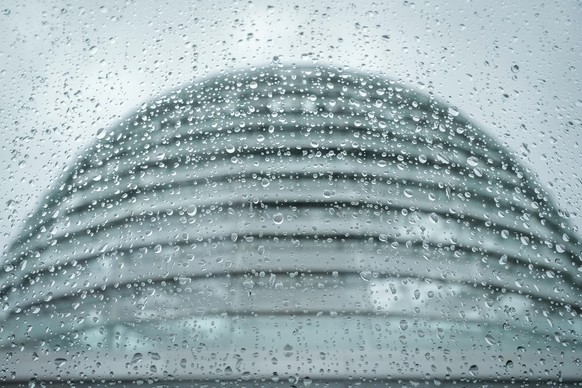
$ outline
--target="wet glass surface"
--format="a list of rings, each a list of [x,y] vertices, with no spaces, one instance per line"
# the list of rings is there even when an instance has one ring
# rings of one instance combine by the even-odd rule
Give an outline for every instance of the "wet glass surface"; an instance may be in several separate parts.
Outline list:
[[[4,134],[1,155],[6,166],[0,191],[6,205],[0,220],[4,228],[0,288],[0,380],[5,384],[40,386],[122,384],[269,386],[441,385],[574,384],[582,378],[580,352],[582,263],[580,237],[580,112],[578,3],[506,4],[493,9],[476,3],[449,2],[445,5],[407,1],[389,6],[335,2],[327,4],[211,3],[56,5],[17,2],[1,11],[0,74]]]

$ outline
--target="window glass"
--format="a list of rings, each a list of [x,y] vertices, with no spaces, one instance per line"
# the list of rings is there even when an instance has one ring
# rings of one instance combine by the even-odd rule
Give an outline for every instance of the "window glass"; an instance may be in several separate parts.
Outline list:
[[[0,99],[2,182],[0,301],[0,381],[6,386],[159,384],[340,386],[402,384],[573,384],[581,379],[582,294],[581,196],[580,43],[582,10],[578,2],[536,1],[492,4],[454,0],[446,2],[225,2],[105,2],[82,4],[17,0],[0,6]]]

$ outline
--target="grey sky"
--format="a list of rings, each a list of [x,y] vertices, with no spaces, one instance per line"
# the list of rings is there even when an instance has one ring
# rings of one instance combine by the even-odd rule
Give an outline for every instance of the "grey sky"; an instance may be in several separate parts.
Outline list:
[[[146,1],[66,3],[27,0],[3,3],[0,7],[0,160],[2,164],[0,194],[5,209],[0,215],[0,252],[4,252],[27,215],[35,209],[55,180],[102,128],[111,126],[148,100],[195,79],[223,71],[280,61],[286,63],[316,63],[339,65],[384,75],[434,94],[462,110],[518,155],[553,195],[562,209],[576,214],[582,205],[582,152],[582,98],[580,81],[582,59],[582,6],[579,1],[544,1],[532,0],[516,2],[446,1],[353,1],[288,2],[266,1]],[[573,225],[582,226],[582,215],[572,217]]]

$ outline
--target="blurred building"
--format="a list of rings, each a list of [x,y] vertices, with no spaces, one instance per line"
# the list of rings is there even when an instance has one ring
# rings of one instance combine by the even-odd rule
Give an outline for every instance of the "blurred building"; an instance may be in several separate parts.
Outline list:
[[[99,139],[79,158],[30,219],[15,243],[0,278],[2,303],[0,345],[12,358],[4,373],[20,377],[100,378],[215,379],[274,381],[362,378],[383,381],[393,379],[488,380],[580,378],[581,286],[580,245],[549,198],[512,156],[455,108],[445,105],[430,95],[375,76],[328,68],[272,67],[223,75],[193,84],[146,105],[120,125],[98,134]]]

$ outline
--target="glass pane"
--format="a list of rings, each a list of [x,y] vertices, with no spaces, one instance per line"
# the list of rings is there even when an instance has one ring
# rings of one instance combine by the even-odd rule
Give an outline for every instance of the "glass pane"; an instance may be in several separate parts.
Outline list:
[[[335,385],[438,384],[483,385],[574,383],[580,380],[581,284],[580,201],[580,89],[578,84],[580,7],[568,2],[509,4],[497,7],[454,1],[445,6],[407,1],[384,6],[374,3],[271,4],[267,2],[139,3],[81,5],[17,2],[3,7],[0,39],[3,127],[3,227],[0,284],[0,381],[7,385],[76,384],[247,385]]]

